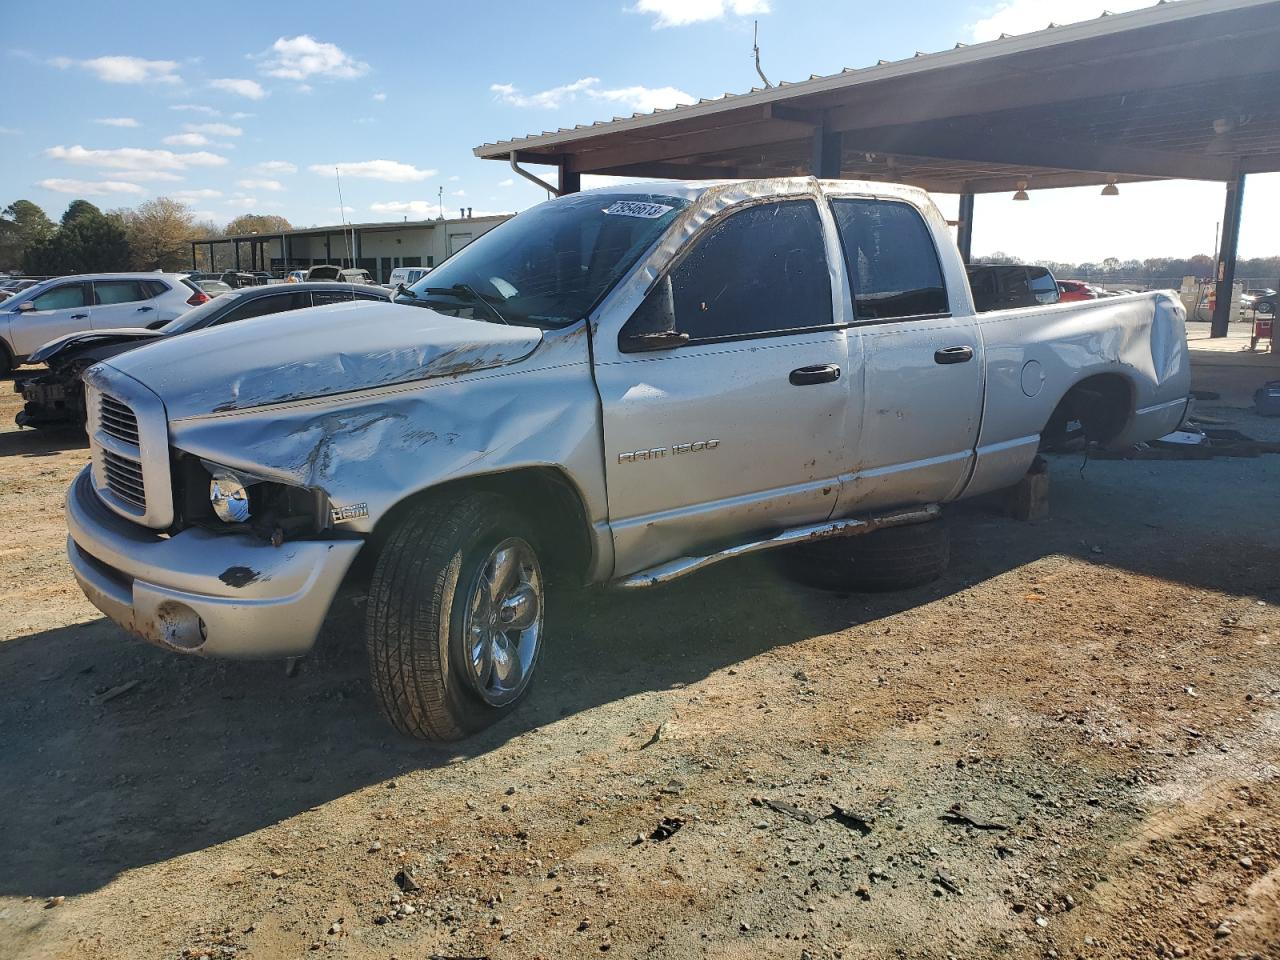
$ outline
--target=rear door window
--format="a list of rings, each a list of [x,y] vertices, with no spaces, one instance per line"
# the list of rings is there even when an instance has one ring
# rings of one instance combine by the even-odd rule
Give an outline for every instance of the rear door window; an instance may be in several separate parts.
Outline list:
[[[704,234],[671,273],[676,329],[698,342],[828,326],[833,324],[831,286],[819,214],[812,200],[761,203],[731,214]]]
[[[831,202],[841,239],[858,321],[946,315],[950,310],[946,287],[936,249],[926,223],[915,208],[906,203],[869,199],[836,199]]]
[[[96,305],[110,305],[141,301],[149,298],[149,294],[145,292],[143,283],[136,280],[107,280],[93,282]]]

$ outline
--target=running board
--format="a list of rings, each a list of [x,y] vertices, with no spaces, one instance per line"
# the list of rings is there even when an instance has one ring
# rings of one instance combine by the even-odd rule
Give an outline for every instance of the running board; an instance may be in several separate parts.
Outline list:
[[[937,504],[860,518],[852,518],[792,528],[767,539],[740,544],[706,556],[683,557],[645,569],[613,582],[613,586],[625,589],[640,589],[667,583],[722,561],[762,551],[830,538],[861,535],[886,528],[910,525],[935,520],[942,511]]]

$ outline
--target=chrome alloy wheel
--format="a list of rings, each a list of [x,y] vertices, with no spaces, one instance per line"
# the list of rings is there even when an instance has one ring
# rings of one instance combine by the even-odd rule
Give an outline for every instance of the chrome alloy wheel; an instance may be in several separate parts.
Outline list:
[[[495,707],[503,706],[517,699],[528,684],[538,652],[543,622],[543,586],[539,563],[532,547],[521,538],[508,538],[495,546],[479,570],[467,602],[464,635],[467,675],[473,690],[488,704]]]

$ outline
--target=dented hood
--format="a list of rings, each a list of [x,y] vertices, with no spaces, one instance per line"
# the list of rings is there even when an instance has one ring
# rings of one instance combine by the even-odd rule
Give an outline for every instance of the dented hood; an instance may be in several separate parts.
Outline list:
[[[450,376],[506,365],[529,356],[542,340],[540,329],[453,318],[425,308],[383,303],[354,301],[246,320],[170,338],[111,359],[109,365],[141,382],[163,399],[170,420],[340,394],[368,388]]]

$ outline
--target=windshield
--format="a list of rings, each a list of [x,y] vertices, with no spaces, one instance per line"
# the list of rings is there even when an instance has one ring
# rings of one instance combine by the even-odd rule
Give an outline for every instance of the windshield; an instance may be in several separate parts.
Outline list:
[[[222,311],[244,295],[233,292],[222,294],[186,312],[158,329],[165,335],[184,333],[204,326],[215,312]]]
[[[485,233],[394,298],[396,302],[418,305],[466,318],[546,328],[562,327],[585,316],[689,203],[685,199],[651,194],[587,194],[573,194],[538,206]]]

